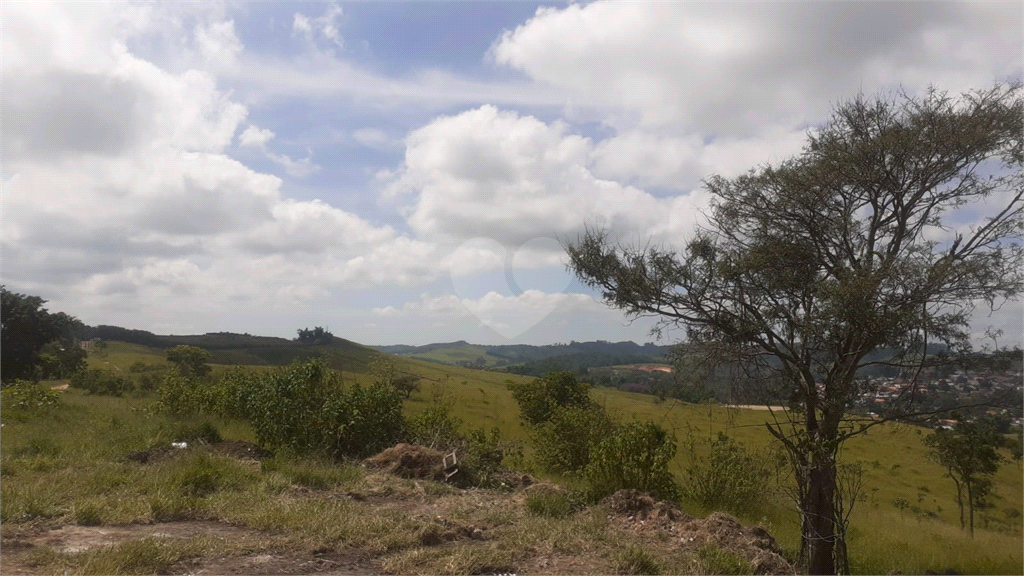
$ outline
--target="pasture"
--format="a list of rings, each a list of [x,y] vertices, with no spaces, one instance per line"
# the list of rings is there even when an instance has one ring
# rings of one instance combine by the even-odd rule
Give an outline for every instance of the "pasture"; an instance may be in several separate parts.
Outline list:
[[[122,462],[126,453],[168,443],[189,423],[147,412],[154,399],[147,395],[119,398],[93,397],[74,390],[63,394],[60,406],[48,417],[11,419],[5,407],[2,450],[3,528],[5,536],[47,521],[75,521],[76,515],[93,514],[104,524],[125,524],[151,517],[153,505],[175,507],[197,506],[199,517],[228,517],[230,505],[250,506],[248,492],[255,489],[241,472],[222,472],[223,482],[235,487],[232,498],[183,502],[168,494],[159,474],[143,474]],[[960,529],[954,486],[938,465],[928,460],[921,439],[930,431],[907,425],[880,425],[847,442],[841,455],[844,463],[860,462],[864,472],[863,488],[852,515],[849,546],[854,573],[920,573],[952,568],[962,573],[1022,573],[1024,490],[1021,461],[1006,462],[994,477],[994,491],[977,516],[975,538]],[[455,403],[453,413],[468,429],[497,427],[504,438],[524,441],[528,472],[538,474],[529,465],[529,429],[519,421],[517,406],[505,384],[527,378],[395,357],[397,370],[420,377],[420,388],[404,405],[408,415],[446,397]],[[688,436],[714,439],[721,431],[767,459],[772,458],[773,448],[763,423],[772,416],[766,411],[658,400],[654,397],[601,388],[592,390],[591,396],[619,420],[651,420],[674,432],[680,447],[672,464],[674,473],[682,479],[692,456],[683,447]],[[765,500],[755,511],[739,518],[745,524],[762,524],[792,556],[799,545],[799,521],[793,506],[774,482],[765,484]],[[106,349],[89,355],[90,366],[129,373],[133,364],[166,365],[160,350],[112,341]],[[252,442],[252,433],[245,423],[217,420],[213,423],[224,439]],[[325,463],[281,463],[285,470],[308,468],[312,476],[346,475]],[[684,500],[680,506],[692,515],[703,516],[714,511]],[[344,373],[346,381],[367,383],[370,376],[364,372]],[[202,511],[216,500],[217,512]],[[229,366],[214,366],[215,375]]]

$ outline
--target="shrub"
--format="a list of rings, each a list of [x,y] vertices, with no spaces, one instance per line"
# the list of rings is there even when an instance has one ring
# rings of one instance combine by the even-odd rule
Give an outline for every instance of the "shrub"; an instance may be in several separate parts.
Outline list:
[[[556,518],[565,518],[573,512],[573,503],[568,492],[545,491],[532,493],[527,497],[526,506],[529,512],[535,515]]]
[[[214,444],[222,441],[222,437],[216,427],[209,421],[202,421],[198,422],[178,422],[170,434],[174,442],[185,442],[189,444]]]
[[[211,353],[204,349],[195,346],[185,345],[178,345],[167,350],[166,355],[167,361],[174,365],[181,376],[189,379],[200,378],[204,377],[210,374],[211,368],[207,363],[211,357]]]
[[[686,470],[685,495],[702,505],[739,514],[747,513],[757,509],[763,502],[765,493],[764,486],[770,475],[766,459],[759,457],[734,440],[720,433],[716,440],[707,442],[708,453],[703,456],[698,456],[696,447],[698,443],[691,435],[688,443],[691,456],[689,466]]]
[[[463,486],[494,487],[500,484],[499,473],[502,468],[502,463],[506,457],[522,459],[522,451],[519,443],[512,441],[507,442],[501,440],[499,428],[493,427],[489,435],[485,433],[483,429],[476,429],[469,432],[462,444],[459,459],[459,474],[454,478],[455,483]]]
[[[46,411],[59,403],[59,397],[56,391],[46,389],[36,383],[24,380],[14,380],[11,384],[5,387],[0,394],[0,398],[5,409],[13,408],[24,413],[32,413]]]
[[[407,420],[407,439],[411,443],[447,452],[456,451],[458,461],[458,473],[450,480],[456,484],[464,486],[491,487],[499,484],[498,477],[505,456],[522,458],[522,450],[518,443],[502,441],[498,427],[493,428],[489,435],[482,429],[476,429],[462,435],[459,431],[463,424],[461,419],[451,415],[451,409],[454,405],[454,398],[436,395],[432,404]]]
[[[134,385],[130,380],[111,372],[99,369],[78,370],[70,379],[70,386],[84,390],[89,394],[121,397],[125,392],[133,391]]]
[[[335,397],[323,407],[328,425],[325,432],[335,435],[331,446],[335,456],[345,456],[366,457],[393,445],[405,434],[405,423],[402,412],[402,401],[399,392],[390,386],[374,385],[366,387],[355,385]]]
[[[507,385],[520,409],[522,417],[531,424],[536,425],[550,420],[553,414],[558,408],[571,407],[588,407],[591,403],[589,396],[589,385],[577,381],[575,375],[571,372],[552,372],[546,376],[528,383],[511,383]]]
[[[614,431],[594,447],[586,474],[595,498],[603,497],[621,489],[633,489],[652,493],[655,497],[666,500],[676,500],[679,496],[679,487],[667,466],[676,453],[675,439],[665,430],[653,422],[632,422],[617,427]]]
[[[226,415],[243,418],[249,421],[259,442],[269,447],[297,454],[323,453],[338,457],[344,456],[365,457],[392,445],[403,437],[405,429],[400,395],[393,387],[380,385],[343,387],[340,377],[321,360],[312,360],[269,373],[260,374],[236,372],[221,380],[209,404],[219,407]]]
[[[579,473],[591,462],[591,453],[594,446],[608,431],[614,428],[612,420],[601,406],[591,405],[584,407],[567,407],[554,409],[549,420],[539,425],[534,431],[533,438],[536,459],[542,468],[553,473]]]
[[[464,441],[458,430],[463,424],[462,420],[451,415],[451,409],[454,405],[454,398],[437,397],[431,405],[410,417],[407,422],[408,440],[412,443],[440,450],[452,449]]]
[[[179,415],[194,414],[211,410],[211,383],[200,378],[187,378],[174,371],[168,371],[159,386],[157,406],[159,410]]]

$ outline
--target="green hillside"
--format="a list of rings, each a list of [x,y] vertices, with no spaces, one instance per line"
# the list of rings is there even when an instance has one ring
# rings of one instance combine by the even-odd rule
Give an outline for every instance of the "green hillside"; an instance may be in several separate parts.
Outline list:
[[[845,463],[860,462],[864,469],[864,486],[852,517],[850,548],[855,571],[862,573],[919,573],[927,568],[953,567],[964,573],[1021,572],[1022,516],[1024,509],[1024,472],[1019,461],[1002,466],[994,478],[995,489],[986,507],[978,511],[978,533],[973,541],[960,529],[954,486],[939,466],[926,458],[922,437],[930,431],[918,427],[892,424],[881,425],[847,443],[841,456]],[[442,364],[409,357],[393,356],[398,372],[420,377],[420,388],[406,403],[405,411],[411,415],[442,397],[453,399],[455,415],[462,419],[466,428],[500,428],[503,438],[523,440],[529,461],[529,432],[519,419],[517,406],[506,386],[509,381],[526,381],[530,377]],[[689,433],[701,438],[714,438],[721,431],[761,454],[771,454],[771,441],[763,425],[771,416],[768,411],[731,408],[715,404],[691,404],[675,401],[659,402],[655,396],[629,393],[607,388],[593,388],[591,396],[619,420],[651,420],[675,432],[680,448],[672,464],[673,472],[681,478],[692,457],[682,448]],[[265,366],[273,359],[300,358],[316,353],[324,354],[354,382],[367,382],[366,363],[379,352],[337,338],[333,346],[304,347],[282,340],[273,346],[231,347],[253,341],[224,337],[214,340],[196,337],[188,342],[194,345],[218,343],[214,358],[257,358],[248,364]],[[792,504],[773,485],[765,487],[767,505],[743,521],[763,524],[787,548],[794,551],[799,542],[798,517]],[[90,365],[126,370],[134,363],[163,364],[163,349],[112,341],[104,349],[90,355]],[[702,515],[712,511],[684,501],[684,509]],[[283,352],[278,356],[260,356],[260,351],[272,348]],[[896,507],[899,501],[910,503],[910,507]]]
[[[446,364],[488,368],[497,367],[527,366],[527,373],[534,373],[529,367],[536,364],[538,369],[554,366],[559,369],[574,369],[579,366],[601,366],[610,364],[640,362],[655,358],[662,358],[668,351],[667,347],[650,344],[639,345],[631,341],[617,342],[593,341],[539,346],[531,345],[478,345],[460,341],[449,343],[437,343],[420,346],[397,345],[391,346],[374,346],[377,351]]]
[[[94,351],[94,355],[105,356],[113,355],[114,360],[104,359],[115,364],[136,354],[143,356],[135,359],[120,367],[126,370],[133,361],[145,361],[144,357],[163,356],[165,349],[180,345],[190,345],[205,349],[211,353],[210,363],[216,365],[266,366],[287,364],[296,360],[304,360],[322,356],[336,369],[357,372],[365,372],[368,361],[379,353],[373,349],[342,338],[333,337],[330,344],[307,345],[294,340],[232,333],[210,333],[202,335],[158,335],[143,331],[109,326],[100,326],[90,329],[88,336],[99,338],[102,342]]]

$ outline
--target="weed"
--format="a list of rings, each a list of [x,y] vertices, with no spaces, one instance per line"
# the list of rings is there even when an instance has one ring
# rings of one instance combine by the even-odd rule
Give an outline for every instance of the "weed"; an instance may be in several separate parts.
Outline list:
[[[694,572],[701,574],[730,574],[734,575],[753,574],[753,569],[749,562],[735,554],[712,545],[705,545],[696,552],[698,567]]]
[[[568,516],[573,512],[573,508],[568,492],[536,492],[527,497],[526,506],[530,513],[540,516],[544,516],[552,518],[563,518]]]
[[[396,554],[385,559],[382,566],[384,573],[405,574],[514,574],[513,551],[492,546],[449,549],[443,548],[417,548]]]
[[[13,450],[12,455],[19,458],[38,456],[47,456],[54,457],[59,456],[61,452],[60,448],[51,437],[38,437],[31,439],[24,445]]]
[[[75,503],[74,510],[74,520],[76,524],[83,526],[96,526],[102,524],[102,505],[95,501],[81,501]]]
[[[52,569],[51,572],[68,571],[69,567],[82,574],[161,574],[170,573],[172,566],[188,558],[201,554],[206,542],[202,538],[179,541],[162,538],[149,537],[125,542],[112,547],[98,548],[75,553],[66,553],[56,552],[50,549],[33,554],[33,562],[38,566]]]
[[[197,514],[198,503],[195,499],[178,495],[158,494],[149,499],[150,513],[154,521],[161,522],[168,522],[188,520],[194,518]]]
[[[190,444],[214,444],[222,441],[221,435],[214,424],[207,420],[197,422],[181,422],[172,433],[175,442],[184,442]]]
[[[701,459],[696,456],[698,443],[690,431],[688,446],[691,457],[691,464],[686,470],[685,494],[705,506],[734,513],[751,513],[763,506],[767,496],[765,486],[769,473],[766,457],[747,449],[744,445],[721,433],[716,440],[705,443],[709,454]]]
[[[5,417],[9,418],[13,416],[18,420],[27,420],[40,414],[49,412],[59,404],[58,392],[45,389],[36,383],[22,380],[16,380],[11,384],[5,387],[0,394],[0,402],[7,408]]]
[[[366,474],[364,470],[355,466],[340,465],[333,463],[325,463],[314,461],[293,461],[282,467],[280,471],[291,483],[315,489],[326,490],[349,484],[361,478]]]
[[[614,559],[614,567],[616,572],[620,574],[639,575],[654,575],[660,573],[660,567],[657,561],[647,552],[637,546],[630,546],[630,547],[615,554]]]

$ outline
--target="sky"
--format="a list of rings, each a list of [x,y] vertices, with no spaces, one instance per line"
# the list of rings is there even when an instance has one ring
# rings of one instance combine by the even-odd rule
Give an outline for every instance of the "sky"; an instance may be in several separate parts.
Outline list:
[[[859,94],[922,93],[931,85],[954,94],[1022,78],[1024,14],[1021,2],[282,2],[7,2],[1,4],[2,135],[0,277],[9,290],[45,297],[48,309],[64,311],[90,325],[109,324],[173,335],[225,331],[292,338],[300,327],[326,326],[337,336],[367,344],[419,344],[458,340],[491,344],[603,340],[671,343],[685,335],[680,328],[651,337],[652,319],[629,319],[571,276],[562,247],[588,225],[606,227],[622,241],[682,245],[700,224],[710,201],[701,180],[713,174],[729,177],[799,154],[808,130],[824,123],[832,107]],[[1019,301],[976,312],[972,328],[979,337],[989,326],[1005,331],[1000,345],[1021,341],[1024,308]],[[980,219],[984,207],[968,206],[960,220]]]

